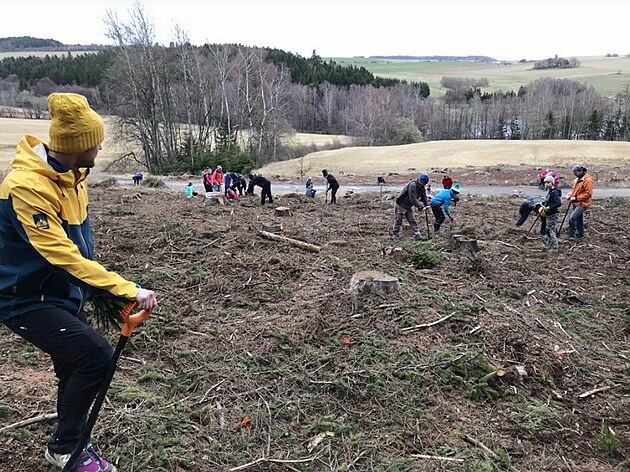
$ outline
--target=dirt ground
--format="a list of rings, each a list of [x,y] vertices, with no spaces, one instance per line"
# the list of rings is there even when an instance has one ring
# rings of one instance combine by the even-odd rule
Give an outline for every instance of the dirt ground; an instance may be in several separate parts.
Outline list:
[[[212,206],[169,190],[115,187],[91,188],[91,208],[98,261],[158,293],[160,308],[134,333],[118,369],[92,438],[98,449],[122,471],[492,471],[630,471],[630,347],[628,204],[619,198],[596,202],[588,214],[585,240],[568,242],[564,229],[558,253],[548,253],[536,227],[526,236],[534,217],[518,230],[513,229],[521,197],[479,198],[464,195],[454,211],[456,221],[430,240],[415,242],[406,226],[396,246],[390,240],[394,203],[372,192],[341,199],[335,207],[294,193],[276,197],[274,205],[261,207],[258,198],[247,198],[228,207]],[[2,426],[54,411],[54,375],[48,359],[5,329],[0,329],[3,362],[0,366],[0,469],[18,472],[46,470],[42,451],[53,426],[51,421],[1,431]],[[398,278],[401,292],[385,296],[353,294],[348,290],[353,273],[374,269]],[[257,231],[269,223],[282,223],[282,235],[320,246],[320,252],[310,252],[287,243],[263,239]],[[477,240],[480,252],[472,253],[460,249],[456,239]],[[274,206],[289,206],[292,216],[274,218]],[[420,230],[426,235],[427,220],[419,214]],[[117,331],[108,331],[108,337],[115,343]],[[466,181],[485,176],[472,172]]]

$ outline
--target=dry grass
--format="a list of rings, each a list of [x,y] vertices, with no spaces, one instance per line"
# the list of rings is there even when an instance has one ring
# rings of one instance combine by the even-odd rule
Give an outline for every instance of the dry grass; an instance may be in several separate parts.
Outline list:
[[[457,141],[438,141],[399,146],[377,147],[356,147],[311,153],[304,158],[304,166],[313,169],[325,168],[334,173],[362,175],[373,175],[392,172],[401,173],[407,172],[411,169],[426,170],[430,168],[507,165],[551,166],[571,164],[577,162],[588,164],[613,164],[630,162],[630,142],[574,141],[546,141],[540,140],[524,141],[466,140]],[[260,172],[268,175],[293,177],[297,175],[300,164],[299,158],[293,160],[273,163],[263,167]]]
[[[11,118],[0,118],[0,171],[7,169],[15,154],[15,146],[24,134],[31,134],[47,142],[50,120],[39,120]],[[340,135],[326,135],[303,133],[297,133],[287,139],[287,144],[298,146],[328,147],[339,144],[346,145],[351,141],[351,137]],[[113,124],[113,117],[105,117],[106,140],[97,162],[96,173],[102,172],[107,163],[129,151],[123,144],[112,139],[112,134],[109,130]]]

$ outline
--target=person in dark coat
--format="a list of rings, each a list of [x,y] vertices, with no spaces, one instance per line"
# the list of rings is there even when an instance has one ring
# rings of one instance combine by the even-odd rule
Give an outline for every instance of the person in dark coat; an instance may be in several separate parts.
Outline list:
[[[326,178],[328,186],[327,185],[326,193],[331,190],[331,197],[330,204],[336,204],[336,194],[340,186],[337,180],[333,175],[328,173],[326,169],[322,170],[322,175]]]
[[[255,185],[261,187],[261,205],[265,204],[267,198],[272,205],[273,201],[271,190],[271,182],[267,179],[261,175],[255,174],[249,174],[249,185],[247,191],[248,195],[253,195]]]
[[[544,203],[545,199],[544,197],[537,196],[533,196],[525,199],[521,205],[519,209],[519,219],[515,224],[515,228],[522,226],[526,221],[532,211],[534,211]],[[541,219],[542,223],[540,231],[540,234],[543,235],[546,233],[545,222],[544,218]]]
[[[231,183],[231,189],[238,192],[241,197],[246,192],[247,186],[246,179],[242,174],[234,172],[229,172]]]
[[[561,191],[555,187],[555,178],[549,173],[544,179],[545,188],[549,191],[543,205],[538,209],[541,219],[545,218],[546,226],[546,235],[548,236],[549,252],[558,252],[558,241],[556,233],[556,228],[559,215],[558,211],[562,204],[561,197]]]
[[[427,174],[421,174],[417,179],[409,182],[403,189],[396,200],[395,211],[395,220],[392,232],[392,240],[397,241],[400,239],[399,232],[403,221],[403,217],[407,219],[412,229],[416,240],[422,240],[418,225],[413,213],[413,208],[415,207],[423,211],[428,210],[428,201],[426,193],[426,186],[429,182],[429,178]]]

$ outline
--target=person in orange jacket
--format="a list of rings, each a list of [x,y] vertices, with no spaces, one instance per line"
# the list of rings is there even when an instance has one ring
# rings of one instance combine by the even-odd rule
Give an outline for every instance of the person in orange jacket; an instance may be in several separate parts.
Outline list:
[[[576,164],[572,169],[573,173],[576,177],[572,190],[567,196],[573,209],[569,217],[569,240],[580,239],[584,237],[583,213],[591,206],[594,186],[593,180],[591,176],[587,174],[587,170],[584,166]]]
[[[212,175],[214,191],[217,192],[221,192],[223,183],[224,181],[224,173],[221,165],[217,165],[216,169],[215,170]]]

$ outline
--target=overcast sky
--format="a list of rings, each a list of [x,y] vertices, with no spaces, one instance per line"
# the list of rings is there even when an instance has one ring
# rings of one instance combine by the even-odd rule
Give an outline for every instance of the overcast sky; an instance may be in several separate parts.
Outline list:
[[[157,42],[168,44],[174,37],[174,27],[177,23],[187,32],[192,43],[238,43],[249,46],[274,47],[309,57],[314,49],[321,57],[340,57],[386,55],[484,55],[507,60],[548,58],[556,54],[563,57],[630,53],[627,24],[630,20],[630,1],[622,0],[583,1],[577,0],[457,0],[167,0],[146,0],[142,3],[155,28]],[[104,33],[104,18],[108,9],[116,12],[121,19],[127,19],[133,0],[3,0],[0,7],[0,37],[25,36],[52,38],[67,44],[110,44]]]

